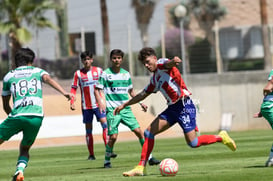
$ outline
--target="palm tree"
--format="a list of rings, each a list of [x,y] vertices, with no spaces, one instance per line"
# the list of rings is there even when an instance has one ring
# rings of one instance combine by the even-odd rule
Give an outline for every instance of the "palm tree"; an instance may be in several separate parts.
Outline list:
[[[108,67],[108,56],[110,53],[110,44],[109,31],[109,27],[108,18],[107,9],[106,0],[100,0],[101,16],[102,23],[103,35],[104,54],[104,68]]]
[[[181,5],[185,6],[189,12],[185,18],[184,28],[187,29],[189,28],[190,20],[190,14],[193,14],[196,19],[198,23],[200,28],[205,32],[206,37],[213,46],[214,42],[213,28],[214,26],[215,20],[219,20],[225,16],[227,12],[225,7],[221,6],[220,1],[218,0],[190,0],[192,1],[182,2]],[[178,27],[179,26],[178,22],[180,20],[176,18],[174,14],[174,10],[176,6],[173,6],[169,11],[173,21],[174,25]]]
[[[260,6],[261,12],[260,10],[261,17],[262,35],[263,39],[264,57],[265,66],[265,70],[270,71],[272,68],[271,54],[270,51],[269,39],[268,34],[269,36],[268,25],[268,21],[267,8],[267,4],[266,0],[260,0]]]
[[[135,9],[136,18],[137,20],[138,29],[139,29],[141,33],[141,37],[144,48],[145,47],[148,45],[149,36],[148,35],[148,27],[153,14],[156,3],[156,1],[154,0],[145,0],[147,1],[139,0],[132,0],[131,6]]]
[[[58,6],[59,7],[56,11],[57,23],[60,30],[58,34],[59,39],[58,37],[60,44],[59,42],[60,56],[62,57],[66,57],[69,56],[69,44],[68,27],[67,10],[67,0],[55,0],[55,2]],[[59,58],[61,58],[60,57],[56,57]]]
[[[215,40],[217,40],[215,34],[213,33],[213,29],[219,20],[225,16],[227,12],[225,7],[221,6],[220,1],[218,0],[193,0],[189,1],[185,1],[181,2],[182,5],[186,7],[189,12],[185,18],[185,21],[184,28],[187,29],[189,28],[190,19],[190,15],[193,14],[198,23],[200,28],[204,31],[206,38],[209,42],[211,46],[213,46],[217,54],[216,53],[217,61],[217,68],[217,72],[221,73],[223,68],[222,65],[222,61],[220,56],[219,47],[216,46],[217,44]],[[178,20],[175,16],[174,14],[174,10],[176,6],[173,6],[169,11],[171,16],[174,23],[174,25],[178,26]]]
[[[28,28],[36,28],[36,27],[41,29],[47,27],[56,28],[44,15],[45,12],[50,9],[56,9],[57,7],[53,1],[43,0],[1,0],[0,3],[0,33],[8,34],[9,40],[9,44],[11,48],[11,66],[13,69],[15,65],[14,62],[14,56],[16,51],[23,46],[21,45],[31,40],[32,35]]]

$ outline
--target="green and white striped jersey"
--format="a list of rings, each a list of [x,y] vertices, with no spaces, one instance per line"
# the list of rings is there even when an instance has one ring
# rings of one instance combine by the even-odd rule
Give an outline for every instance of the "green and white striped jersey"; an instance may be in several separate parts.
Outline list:
[[[108,68],[102,73],[96,86],[97,88],[105,90],[104,91],[104,92],[106,100],[106,105],[107,109],[106,110],[107,112],[112,111],[117,107],[125,102],[130,99],[129,98],[128,91],[133,88],[132,82],[131,79],[129,72],[121,68],[119,73],[114,73],[111,68]]]
[[[29,116],[27,115],[36,116],[43,116],[43,112],[42,89],[42,76],[49,73],[44,70],[36,67],[30,66],[21,66],[17,68],[8,72],[5,76],[3,80],[3,85],[2,96],[12,95],[13,101],[13,109],[9,115],[10,117],[23,116]]]

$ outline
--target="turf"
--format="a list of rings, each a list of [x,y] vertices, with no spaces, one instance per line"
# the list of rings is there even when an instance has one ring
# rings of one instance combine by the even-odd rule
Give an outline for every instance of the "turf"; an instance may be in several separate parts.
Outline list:
[[[230,134],[236,142],[237,146],[237,152],[230,151],[227,147],[219,143],[194,149],[187,146],[183,138],[163,139],[156,140],[153,154],[157,159],[172,158],[178,162],[179,166],[179,173],[174,177],[163,177],[159,175],[158,166],[147,166],[148,175],[143,177],[123,177],[122,172],[132,169],[139,162],[141,148],[138,141],[126,142],[116,142],[115,151],[119,156],[112,160],[112,169],[103,169],[104,151],[104,144],[95,144],[96,161],[87,161],[87,150],[85,145],[77,146],[56,147],[44,148],[35,148],[31,150],[31,159],[28,167],[25,171],[25,181],[32,181],[104,181],[137,180],[145,181],[162,180],[197,181],[263,181],[273,180],[273,168],[263,167],[268,155],[273,141],[271,130],[257,130],[259,131],[231,132]],[[15,170],[15,166],[18,153],[17,149],[16,150],[0,151],[0,181],[4,181],[11,180],[11,177]]]

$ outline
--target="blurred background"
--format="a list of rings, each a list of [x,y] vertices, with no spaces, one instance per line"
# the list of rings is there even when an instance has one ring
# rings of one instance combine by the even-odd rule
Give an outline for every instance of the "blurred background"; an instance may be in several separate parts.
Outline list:
[[[199,128],[205,131],[214,131],[218,129],[236,130],[259,129],[269,128],[267,121],[253,118],[253,114],[259,110],[263,97],[262,91],[267,81],[267,76],[272,68],[273,34],[273,0],[120,0],[0,0],[0,79],[13,68],[14,54],[19,47],[29,47],[34,50],[36,54],[35,65],[46,70],[68,90],[75,71],[81,67],[79,56],[80,52],[86,50],[92,51],[94,55],[94,65],[106,69],[109,65],[109,54],[112,49],[121,49],[126,53],[123,67],[131,73],[134,85],[137,91],[141,90],[149,81],[149,74],[137,59],[138,51],[143,47],[149,46],[156,50],[158,58],[163,57],[172,58],[177,55],[183,59],[183,63],[178,67],[191,92],[199,113],[197,117]],[[150,107],[149,112],[155,116],[166,107],[164,98],[160,95],[150,97],[144,102]],[[67,108],[68,112],[52,110],[53,114],[64,115],[72,114]],[[59,108],[65,106],[58,106],[57,101],[46,104],[51,109],[55,106]],[[45,87],[45,95],[50,91]],[[80,109],[76,114],[80,114]]]
[[[137,60],[137,53],[142,47],[149,46],[156,49],[158,57],[166,57],[171,58],[176,55],[183,58],[184,62],[180,69],[184,69],[184,74],[209,73],[221,73],[230,71],[261,70],[271,70],[272,65],[273,17],[273,0],[161,0],[79,0],[0,0],[0,7],[0,73],[1,79],[5,73],[12,68],[13,55],[18,47],[31,47],[35,52],[37,57],[35,61],[36,65],[45,69],[53,75],[61,79],[71,79],[74,71],[80,67],[79,52],[90,49],[95,55],[95,65],[106,68],[109,61],[109,51],[116,48],[122,49],[126,54],[124,68],[130,71],[133,76],[147,75],[147,73]]]

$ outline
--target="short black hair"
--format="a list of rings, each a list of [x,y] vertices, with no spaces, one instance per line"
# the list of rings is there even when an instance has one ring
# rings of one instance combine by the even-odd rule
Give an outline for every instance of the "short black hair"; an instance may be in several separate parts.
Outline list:
[[[145,57],[152,56],[156,56],[156,53],[154,49],[149,47],[146,47],[142,48],[139,52],[138,56],[138,60],[142,62],[147,58]]]
[[[111,59],[113,55],[120,55],[123,59],[124,53],[122,50],[118,49],[113,49],[110,53],[110,57]]]
[[[93,55],[91,51],[83,51],[85,52],[81,52],[80,56],[81,60],[85,59],[87,57],[93,58]]]
[[[15,63],[16,67],[22,66],[26,65],[30,63],[32,64],[34,60],[35,56],[35,53],[29,48],[21,48],[17,50],[15,54]]]

